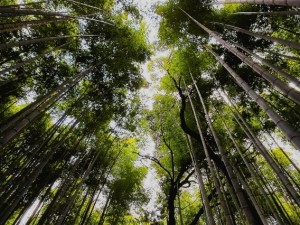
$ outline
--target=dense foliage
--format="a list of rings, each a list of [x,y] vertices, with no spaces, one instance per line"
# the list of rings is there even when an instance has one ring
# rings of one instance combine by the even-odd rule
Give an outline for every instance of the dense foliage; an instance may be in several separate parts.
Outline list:
[[[130,1],[106,0],[100,1],[88,0],[23,1],[5,0],[0,3],[0,179],[0,224],[166,224],[170,225],[181,224],[298,224],[300,213],[299,177],[300,172],[296,158],[300,147],[300,83],[299,4],[295,1],[286,1],[289,5],[245,4],[218,4],[214,1],[179,0],[165,1],[155,6],[155,12],[160,16],[159,39],[156,49],[167,49],[167,56],[149,59],[154,49],[147,41],[147,25],[135,4]],[[145,109],[138,90],[148,85],[141,73],[141,65],[147,61],[159,82],[152,109]],[[149,169],[154,169],[160,188],[154,213],[146,206],[150,197],[144,187],[144,180]],[[151,153],[142,151],[142,142],[150,134],[155,144],[155,151]]]

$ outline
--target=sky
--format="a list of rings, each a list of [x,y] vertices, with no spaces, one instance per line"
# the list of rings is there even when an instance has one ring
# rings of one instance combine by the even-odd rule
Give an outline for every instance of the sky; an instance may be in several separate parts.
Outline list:
[[[154,11],[154,7],[156,4],[165,2],[165,0],[133,0],[143,16],[145,23],[146,21],[148,32],[148,40],[150,44],[155,44],[158,40],[158,30],[160,18]],[[161,71],[153,70],[155,71],[148,71],[148,64],[150,61],[160,57],[167,56],[168,52],[157,51],[150,59],[142,65],[142,73],[143,77],[147,80],[148,84],[148,88],[143,88],[140,92],[142,100],[145,104],[148,109],[152,109],[153,98],[157,91],[155,87],[159,79],[158,78],[162,75]],[[158,182],[156,178],[156,173],[154,167],[150,168],[151,162],[144,159],[139,161],[149,168],[148,173],[144,182],[144,187],[148,193],[151,197],[149,203],[144,207],[154,218],[160,214],[156,207],[157,206],[156,202],[160,188]],[[153,155],[155,151],[155,144],[151,136],[147,135],[144,142],[141,147],[140,153],[144,155]],[[154,79],[153,74],[155,74],[156,79]]]

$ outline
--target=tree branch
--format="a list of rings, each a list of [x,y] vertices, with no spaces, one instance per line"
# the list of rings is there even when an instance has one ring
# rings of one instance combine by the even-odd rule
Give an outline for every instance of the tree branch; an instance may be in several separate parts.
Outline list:
[[[157,158],[147,155],[143,155],[137,152],[135,152],[136,154],[142,158],[148,159],[155,163],[168,174],[171,180],[173,180],[173,178],[169,170],[166,169]]]
[[[185,133],[189,135],[198,142],[201,143],[200,137],[199,134],[188,127],[185,120],[186,101],[187,97],[183,94],[182,88],[181,90],[180,84],[177,83],[176,79],[171,76],[170,76],[173,81],[176,88],[181,99],[180,118],[180,123],[181,127]],[[219,156],[218,157],[210,147],[208,152],[210,157],[210,158],[214,161],[216,165],[224,174],[230,183],[230,178],[227,171],[225,166]]]
[[[183,181],[179,182],[178,186],[179,184],[179,188],[183,186],[184,184],[189,183],[190,183],[189,178],[194,174],[195,170],[193,169],[185,178]]]

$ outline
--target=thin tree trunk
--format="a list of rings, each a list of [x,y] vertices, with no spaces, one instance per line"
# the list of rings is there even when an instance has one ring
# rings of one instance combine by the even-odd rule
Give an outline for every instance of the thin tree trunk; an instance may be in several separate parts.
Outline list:
[[[100,10],[102,11],[102,9],[96,7],[91,5],[76,1],[72,0],[66,0],[66,1],[77,4],[77,5],[81,5],[89,8]]]
[[[51,214],[51,212],[55,212],[56,208],[57,210],[57,206],[56,202],[60,199],[58,198],[63,198],[68,189],[71,189],[73,180],[70,178],[73,178],[76,171],[76,170],[80,164],[81,163],[83,162],[83,166],[84,168],[87,164],[87,161],[85,160],[85,156],[89,155],[89,153],[86,153],[84,156],[80,157],[77,158],[71,168],[68,172],[58,190],[54,196],[44,212],[40,218],[37,224],[44,224]],[[82,137],[76,144],[76,149],[78,149],[79,145],[80,144],[84,137],[83,135]],[[75,184],[74,187],[76,184],[75,182]]]
[[[65,43],[61,45],[54,48],[48,50],[39,55],[37,55],[37,56],[26,60],[22,62],[16,64],[0,71],[0,76],[2,73],[2,75],[6,73],[11,71],[12,70],[17,69],[31,62],[35,61],[35,60],[44,56],[53,51],[55,51],[62,48],[63,47],[71,43],[72,42],[68,42],[66,43]]]
[[[279,114],[274,111],[263,98],[259,95],[243,80],[240,77],[234,70],[230,68],[228,64],[227,64],[210,48],[206,47],[206,48],[210,53],[214,55],[214,56],[220,64],[224,66],[224,67],[235,80],[239,86],[243,88],[250,96],[264,111],[275,124],[285,135],[287,139],[291,142],[299,149],[300,149],[300,134],[287,122],[281,118]]]
[[[295,56],[287,55],[274,52],[267,50],[264,49],[264,52],[266,52],[272,55],[274,55],[282,57],[295,61],[300,62],[300,58]]]
[[[53,16],[67,16],[67,15],[63,13],[53,12],[49,12],[37,9],[24,9],[10,8],[6,7],[8,8],[0,8],[0,17],[2,13],[3,15],[7,14],[15,16],[26,15],[36,15]]]
[[[8,129],[8,125],[13,127],[10,129],[6,130],[1,127],[0,131],[1,130],[5,130],[2,134],[0,138],[0,148],[4,146],[5,145],[19,134],[20,134],[22,130],[26,127],[45,110],[59,99],[65,94],[65,92],[75,85],[98,65],[101,63],[97,64],[92,66],[80,74],[78,75],[70,81],[65,82],[53,91],[49,93],[44,97],[41,99],[46,101],[37,106],[33,111],[29,112],[26,111],[28,111],[32,109],[32,105],[29,106],[29,110],[25,111],[28,115],[25,114],[24,118],[22,118],[22,116],[17,117],[22,119],[23,120],[19,121],[14,118],[13,120],[13,124],[12,122],[5,124],[5,128]],[[33,103],[33,107],[34,106],[38,105],[35,103]],[[14,125],[17,121],[19,123],[15,125]],[[48,97],[51,96],[50,98]]]
[[[237,176],[238,177],[240,181],[247,193],[259,216],[261,220],[264,225],[268,225],[269,224],[265,218],[264,214],[263,213],[261,208],[259,207],[257,202],[253,194],[248,185],[245,181],[245,180],[240,173],[238,169],[233,166],[234,170],[235,169]]]
[[[202,144],[204,149],[208,164],[210,170],[218,195],[221,205],[221,207],[224,213],[227,225],[234,224],[234,220],[229,210],[228,206],[224,200],[221,192],[220,185],[217,179],[213,165],[206,146],[204,138],[202,134],[201,128],[196,113],[195,115],[195,110],[193,106],[192,107],[196,121],[197,127],[199,131],[201,140],[202,140]],[[220,147],[219,144],[220,144],[218,140],[216,140],[215,131],[214,133],[213,128],[207,113],[202,96],[196,83],[191,73],[190,74],[192,80],[198,94],[199,99],[205,114],[205,117],[207,121],[209,127],[215,139],[216,143],[218,142],[217,146]],[[191,98],[188,99],[191,101]],[[191,104],[192,106],[192,101]]]
[[[97,187],[100,183],[101,182],[101,178],[100,178],[96,187],[93,191],[89,197],[88,201],[81,217],[81,221],[83,221],[85,222],[88,215],[90,211],[91,211],[92,213],[93,209],[91,210],[91,206],[95,197],[95,196],[97,192]],[[79,208],[78,212],[76,213],[76,217],[73,222],[75,224],[81,224],[76,222],[77,219],[80,215],[81,210],[84,205],[85,202],[88,195],[88,190],[87,193],[85,196],[83,202],[82,200],[82,204]]]
[[[249,35],[257,38],[261,38],[272,42],[277,43],[293,48],[300,50],[300,44],[299,42],[295,42],[287,40],[285,40],[278,38],[265,35],[257,33],[234,26],[222,23],[213,22],[215,23],[213,24],[219,24],[225,26],[225,27],[230,28],[236,31]]]
[[[251,224],[259,224],[259,221],[256,220],[245,198],[245,197],[232,168],[226,156],[226,155],[225,151],[221,145],[220,141],[213,127],[207,112],[206,107],[201,94],[191,74],[192,78],[198,94],[202,107],[204,111],[206,120],[210,130],[213,136],[218,149],[221,155],[223,161],[225,165],[230,178],[242,209],[250,225]],[[189,97],[192,108],[196,122],[201,138],[205,152],[205,154],[209,157],[206,159],[210,160],[209,155],[202,133],[199,122],[195,113],[196,113],[194,108],[192,105],[191,98]],[[209,162],[208,160],[208,164],[212,169],[211,161]],[[229,221],[232,221],[230,217],[229,216]],[[230,216],[229,212],[227,212],[227,216],[229,214]],[[213,173],[212,176],[214,177]]]
[[[101,214],[100,219],[98,223],[98,225],[103,225],[105,219],[106,213],[107,210],[110,204],[111,199],[112,197],[112,195],[111,190],[107,197],[104,207]]]
[[[31,174],[30,178],[23,183],[22,186],[20,185],[21,188],[17,191],[15,195],[10,198],[7,202],[11,202],[7,208],[7,209],[0,213],[0,224],[4,224],[7,220],[11,214],[22,198],[24,194],[29,188],[30,186],[35,180],[42,171],[43,169],[50,160],[55,153],[57,149],[61,146],[67,137],[74,128],[79,122],[80,121],[75,121],[68,131],[63,136],[60,142],[53,147],[53,149],[51,149],[49,153],[47,153],[35,170],[33,174]]]
[[[279,224],[280,225],[284,225],[284,224],[281,219],[274,207],[272,203],[266,193],[261,184],[257,178],[257,175],[252,168],[252,167],[248,162],[244,156],[238,145],[235,141],[233,136],[226,123],[224,119],[221,115],[219,111],[215,108],[215,109],[217,113],[221,118],[221,120],[225,128],[226,132],[229,136],[230,140],[231,140],[235,147],[235,148],[245,164],[251,174],[251,175],[260,191],[267,203],[276,219]]]
[[[100,22],[105,24],[113,26],[113,24],[104,21],[86,17],[76,16],[72,16],[64,14],[65,13],[49,12],[37,9],[24,9],[6,8],[0,8],[0,17],[9,17],[25,15],[37,15],[52,16],[56,16],[74,19],[80,19],[94,21]]]
[[[193,162],[196,173],[201,196],[203,204],[205,211],[207,222],[207,224],[213,225],[215,224],[209,202],[203,179],[202,178],[202,174],[200,169],[198,163],[197,157],[193,148],[192,142],[189,135],[187,135],[188,141],[188,148],[191,155],[192,161]]]
[[[94,208],[102,190],[103,189],[105,184],[106,184],[108,176],[109,176],[109,174],[115,165],[116,162],[120,155],[121,151],[119,151],[117,155],[113,160],[112,163],[108,169],[109,170],[103,171],[104,172],[101,175],[102,178],[102,175],[104,176],[105,171],[107,174],[104,179],[104,180],[103,184],[102,184],[98,194],[92,208],[90,213],[87,217],[86,222],[84,218],[82,218],[81,222],[80,220],[80,225],[88,224]],[[106,158],[106,153],[109,151],[106,151],[105,156]]]
[[[300,173],[300,169],[296,164],[286,152],[281,148],[279,144],[268,130],[266,131],[268,135],[272,141],[272,142],[276,144],[279,150],[281,151],[291,164],[298,173],[299,175]],[[258,118],[262,126],[263,126],[263,124],[261,120],[259,119],[261,118]]]
[[[1,5],[0,8],[19,8],[25,6],[39,4],[44,2],[45,1],[40,1],[38,2],[32,2],[19,4],[11,5]]]
[[[246,52],[260,61],[265,65],[267,66],[283,77],[288,81],[292,83],[299,88],[300,88],[300,81],[296,78],[285,72],[279,68],[278,67],[267,60],[264,59],[258,55],[246,48],[236,43],[233,44],[235,45],[239,48]]]
[[[300,15],[300,11],[274,11],[270,12],[237,12],[232,14],[239,15],[280,15],[284,16],[295,15]]]
[[[88,177],[94,165],[100,154],[100,151],[98,151],[94,158],[90,163],[88,167],[84,173],[82,178],[80,179],[80,183],[77,184],[75,189],[75,193],[69,198],[71,198],[61,214],[60,215],[57,222],[56,221],[56,225],[61,225],[64,221],[66,216],[70,209],[73,205],[76,198],[80,189],[82,186],[84,182]]]
[[[49,19],[39,20],[34,20],[26,21],[11,23],[4,24],[0,24],[0,35],[1,33],[17,31],[22,29],[25,28],[42,25],[56,22],[70,20],[73,18],[64,17],[62,18]]]
[[[220,37],[212,31],[204,26],[196,20],[183,10],[182,11],[190,18],[200,27],[213,37],[219,42],[227,49],[245,63],[262,76],[273,85],[279,89],[282,93],[286,95],[295,102],[299,105],[300,105],[300,93],[292,88],[293,87],[290,87],[282,81],[261,67],[252,60],[239,51],[235,48],[230,45]]]
[[[179,189],[177,186],[178,192],[177,196],[178,200],[178,208],[180,221],[180,225],[184,225],[183,222],[183,218],[181,205],[180,194]]]
[[[275,26],[275,29],[280,29],[288,32],[295,35],[300,36],[300,33],[296,32],[281,26]],[[300,16],[300,11],[299,14]]]
[[[230,207],[229,209],[229,203],[227,199],[227,194],[223,183],[218,170],[215,163],[213,161],[213,166],[216,172],[216,174],[219,184],[220,182],[220,187],[225,200],[226,204],[228,207],[231,214],[235,219],[234,213],[233,215],[233,211]],[[235,194],[233,194],[232,188],[230,184],[228,184],[228,189],[227,189],[229,193],[232,198],[233,205],[236,207],[237,211],[243,214],[243,213],[239,207],[239,203]],[[234,224],[236,224],[235,220],[233,220]],[[226,180],[227,179],[223,180],[226,181]]]
[[[75,199],[77,196],[79,191],[84,183],[84,181],[88,178],[91,171],[94,166],[95,163],[98,159],[100,155],[101,151],[98,151],[91,162],[89,163],[88,167],[85,171],[79,183],[76,184],[75,191],[71,197],[67,205],[64,209],[62,213],[60,215],[56,223],[54,224],[59,225],[63,224],[64,221],[67,214],[71,208],[74,204]],[[112,147],[113,143],[111,143],[111,144],[106,150],[106,154],[111,147]],[[117,158],[119,155],[118,153],[118,155]]]
[[[299,0],[217,0],[216,4],[232,4],[236,3],[241,4],[259,4],[274,5],[291,6],[300,6],[300,4]]]
[[[3,50],[14,47],[19,47],[27,45],[40,43],[45,42],[50,42],[48,41],[63,39],[77,37],[95,37],[99,35],[64,35],[66,36],[49,37],[33,39],[21,41],[8,43],[2,44],[0,44],[0,51]]]
[[[69,222],[67,223],[74,224],[78,225],[79,223],[78,224],[77,220],[81,215],[82,208],[83,208],[89,195],[89,189],[88,189],[85,194],[82,200],[81,199],[81,203],[77,210],[75,214],[75,218],[71,221],[67,221]],[[94,198],[94,191],[91,197],[90,195],[91,198]],[[89,199],[88,203],[89,205],[89,201],[90,201]]]
[[[45,193],[39,201],[39,202],[35,208],[34,209],[30,216],[25,225],[34,224],[36,223],[32,222],[34,223],[30,223],[35,219],[33,218],[37,218],[38,214],[39,213],[46,198],[49,194],[52,189],[52,188],[54,185],[54,183],[48,187]]]
[[[228,96],[224,93],[230,102],[234,109],[236,113],[232,113],[235,118],[235,119],[240,126],[251,141],[257,148],[257,149],[260,153],[265,159],[268,164],[269,164],[284,186],[289,194],[291,198],[293,198],[299,207],[300,205],[300,197],[298,193],[288,179],[285,174],[284,174],[276,163],[270,155],[267,150],[261,142],[257,137],[252,131],[248,125],[244,120],[235,107]],[[237,116],[238,118],[235,117]]]
[[[291,219],[284,206],[281,201],[276,194],[276,192],[274,188],[274,185],[272,185],[266,182],[267,179],[261,171],[252,163],[252,167],[258,176],[261,182],[266,188],[268,192],[268,194],[271,198],[272,199],[275,206],[280,214],[281,215],[283,216],[283,221],[284,219],[285,224],[289,224],[294,225],[294,224]]]

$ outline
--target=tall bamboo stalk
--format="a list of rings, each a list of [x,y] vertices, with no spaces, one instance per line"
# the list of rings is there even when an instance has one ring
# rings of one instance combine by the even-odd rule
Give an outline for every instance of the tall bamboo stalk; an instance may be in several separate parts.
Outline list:
[[[193,78],[192,74],[190,74],[192,78],[193,82],[198,94],[200,101],[201,104],[205,114],[206,121],[213,136],[218,149],[221,155],[223,161],[225,165],[227,171],[229,175],[234,189],[241,207],[250,225],[251,224],[259,224],[252,212],[248,203],[246,200],[240,185],[238,182],[237,178],[227,158],[225,151],[222,146],[218,137],[213,127],[207,111],[206,108],[204,101],[197,85],[196,84],[195,80]],[[207,160],[211,160],[210,159],[209,155],[201,129],[193,104],[189,95],[188,95],[190,102],[194,115],[196,122],[197,127],[201,137],[202,143],[207,159]],[[211,162],[207,163],[212,167]]]
[[[242,159],[255,182],[261,193],[266,201],[277,221],[280,225],[284,225],[281,218],[277,212],[273,205],[262,186],[257,177],[257,175],[254,171],[251,166],[246,159],[243,154],[240,148],[236,142],[225,120],[219,111],[214,106],[214,108],[221,120],[225,128],[226,132],[229,136],[229,137],[238,153]]]
[[[224,92],[223,98],[226,96],[230,102],[234,111],[232,114],[237,122],[243,130],[247,136],[256,147],[260,154],[264,157],[266,161],[271,167],[287,191],[290,197],[296,202],[299,207],[300,205],[300,196],[291,183],[288,179],[286,175],[282,172],[280,168],[273,159],[270,155],[267,150],[261,142],[253,132],[249,126],[242,117],[234,105],[229,97]]]
[[[296,78],[294,77],[282,70],[280,68],[273,64],[269,61],[265,59],[264,59],[255,53],[251,51],[243,46],[240,45],[236,43],[233,45],[235,45],[239,48],[246,52],[260,61],[265,65],[267,66],[283,77],[288,81],[292,83],[299,88],[300,88],[300,81]]]
[[[201,197],[205,211],[206,216],[206,220],[207,224],[211,225],[215,225],[211,208],[209,202],[203,179],[202,177],[202,173],[198,164],[198,162],[196,154],[194,150],[190,136],[187,135],[188,142],[188,148],[191,155],[192,160],[196,173],[199,187],[200,191]]]
[[[236,56],[243,62],[246,64],[263,77],[268,81],[274,86],[280,90],[280,91],[299,105],[300,105],[300,93],[291,87],[290,87],[285,83],[273,75],[257,64],[251,59],[242,53],[225,41],[214,32],[209,29],[200,23],[187,13],[183,10],[182,11],[192,20],[200,27],[213,37],[227,49]]]
[[[300,2],[297,0],[217,0],[216,3],[219,4],[236,4],[234,3],[243,4],[259,4],[274,5],[291,6],[300,6]]]
[[[99,35],[63,35],[65,36],[49,37],[39,38],[27,40],[15,42],[0,44],[0,51],[3,50],[14,47],[21,47],[27,45],[34,44],[51,41],[54,40],[64,39],[76,37],[96,37]]]
[[[209,168],[218,194],[219,200],[220,198],[221,208],[223,209],[226,221],[226,224],[231,225],[229,224],[234,224],[234,220],[226,203],[222,195],[219,182],[218,182],[212,162],[207,149],[202,133],[201,129],[200,124],[197,117],[196,122],[198,129],[198,131],[201,132],[200,137],[202,141],[203,147],[205,151],[205,154],[207,158]],[[197,91],[199,99],[205,114],[205,117],[210,129],[213,134],[214,138],[218,138],[215,135],[217,134],[213,131],[213,128],[207,113],[205,104],[199,89],[194,79],[192,74],[190,73],[193,83]],[[220,145],[219,141],[215,139],[216,143],[218,142],[217,146],[220,147]],[[192,106],[193,112],[195,111],[193,106]],[[189,100],[191,101],[191,99],[189,96]],[[193,117],[196,117],[195,113]],[[192,101],[191,104],[192,105]]]
[[[296,15],[300,15],[300,11],[274,11],[270,12],[237,12],[232,14],[239,15],[279,15],[283,16]]]
[[[285,135],[287,139],[291,142],[299,149],[300,149],[300,134],[287,122],[276,112],[271,108],[265,100],[264,98],[263,98],[259,95],[243,80],[240,77],[233,69],[229,67],[229,65],[222,60],[220,56],[215,53],[211,48],[206,47],[206,48],[217,60],[229,73],[235,80],[239,86],[243,88],[250,96],[264,111],[275,124]]]
[[[297,42],[286,40],[279,38],[274,37],[265,35],[258,33],[257,33],[244,29],[234,26],[227,24],[214,22],[214,24],[219,24],[228,28],[230,28],[234,30],[251,36],[267,40],[272,42],[277,43],[293,48],[300,50],[300,43],[298,42]]]

